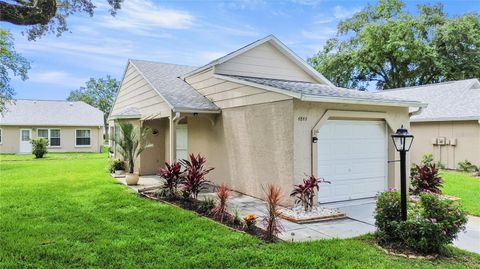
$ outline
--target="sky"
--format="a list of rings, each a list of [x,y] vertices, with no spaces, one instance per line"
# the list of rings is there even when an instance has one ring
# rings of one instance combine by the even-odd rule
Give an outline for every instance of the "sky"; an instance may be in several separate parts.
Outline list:
[[[2,22],[1,27],[10,30],[15,39],[15,49],[31,62],[28,81],[12,78],[12,84],[17,93],[15,98],[28,99],[65,100],[70,91],[82,87],[89,78],[99,78],[108,75],[121,80],[128,59],[136,59],[199,66],[270,34],[274,35],[305,60],[321,50],[327,39],[335,37],[337,24],[375,1],[307,0],[286,0],[282,1],[250,0],[223,1],[203,0],[160,1],[154,0],[126,0],[121,9],[115,17],[109,16],[107,0],[96,0],[96,9],[93,18],[83,14],[76,14],[68,18],[69,31],[58,37],[51,33],[35,41],[29,41],[22,33],[26,28]],[[454,1],[441,1],[448,16],[459,16],[467,12],[480,12],[480,3],[474,0]],[[438,3],[438,1],[405,1],[407,10],[415,12],[417,3]]]

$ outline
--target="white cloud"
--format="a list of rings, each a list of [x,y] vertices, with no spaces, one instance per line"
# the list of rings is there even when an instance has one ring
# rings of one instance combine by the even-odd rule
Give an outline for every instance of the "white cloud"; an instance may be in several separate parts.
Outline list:
[[[336,6],[335,6],[333,11],[335,19],[345,19],[350,17],[361,10],[360,8],[356,7],[352,8],[348,8],[338,5]]]
[[[64,71],[50,71],[34,72],[36,71],[29,73],[29,81],[37,83],[41,83],[61,86],[70,87],[77,87],[84,84],[88,79],[84,78],[77,77],[71,74]]]
[[[150,1],[146,0],[129,0],[124,2],[122,9],[118,11],[117,15],[114,17],[107,15],[102,18],[100,24],[109,28],[120,29],[124,31],[129,31],[141,35],[149,36],[164,35],[161,29],[187,29],[193,26],[195,19],[193,15],[190,12],[186,11],[161,7]]]
[[[228,52],[220,51],[207,51],[199,54],[200,57],[207,62],[209,62],[218,58],[225,56],[227,53]]]
[[[312,6],[316,6],[323,0],[290,0],[294,3],[303,5]]]
[[[263,0],[238,0],[234,1],[221,2],[219,6],[222,8],[225,8],[233,10],[252,10],[264,8],[267,6],[267,1]]]

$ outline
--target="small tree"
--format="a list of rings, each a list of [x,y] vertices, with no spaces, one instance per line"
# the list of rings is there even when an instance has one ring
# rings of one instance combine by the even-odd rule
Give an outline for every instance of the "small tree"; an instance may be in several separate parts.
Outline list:
[[[263,219],[263,224],[265,225],[266,231],[265,236],[267,240],[273,240],[278,234],[284,230],[279,220],[280,214],[279,208],[282,194],[280,188],[274,185],[269,184],[264,190],[265,194],[265,198],[267,205],[267,213]]]
[[[117,137],[113,137],[117,147],[118,152],[122,155],[124,159],[127,163],[128,173],[134,173],[134,167],[136,158],[143,152],[146,148],[151,146],[151,144],[147,144],[147,137],[149,130],[148,128],[142,128],[134,127],[133,124],[121,121],[119,123],[120,131],[120,135]]]
[[[47,139],[42,137],[42,138],[33,139],[29,142],[31,143],[33,148],[32,152],[35,156],[37,158],[43,158],[44,155],[48,152],[47,149],[49,143]]]
[[[295,204],[299,204],[303,206],[305,211],[310,211],[313,209],[314,203],[315,190],[318,191],[319,189],[319,183],[332,183],[321,178],[317,178],[312,175],[304,179],[303,180],[303,184],[294,185],[294,189],[289,196],[295,197]]]

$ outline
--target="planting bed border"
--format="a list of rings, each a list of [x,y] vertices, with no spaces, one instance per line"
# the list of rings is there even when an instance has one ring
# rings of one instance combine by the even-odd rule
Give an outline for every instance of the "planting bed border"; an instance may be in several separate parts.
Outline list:
[[[423,260],[427,260],[431,261],[436,259],[440,256],[438,254],[432,255],[423,255],[416,253],[411,252],[407,253],[403,253],[396,250],[392,248],[387,248],[383,246],[381,246],[378,242],[373,244],[379,249],[382,250],[385,254],[393,256],[406,258],[408,259]]]
[[[212,215],[204,212],[200,212],[196,210],[195,204],[202,203],[198,200],[191,200],[188,202],[180,198],[173,200],[163,198],[154,193],[154,189],[148,188],[150,189],[142,189],[137,192],[142,197],[152,200],[167,204],[175,207],[190,211],[198,216],[207,218],[230,229],[230,230],[254,236],[268,243],[273,243],[277,242],[282,241],[280,238],[276,237],[272,240],[266,239],[266,231],[263,229],[255,225],[249,229],[245,229],[243,225],[236,225],[231,222],[227,221],[221,222]],[[233,216],[227,211],[227,219],[233,219]]]
[[[280,216],[282,218],[289,221],[301,224],[304,223],[308,223],[317,222],[328,221],[346,218],[346,214],[342,212],[338,213],[324,216],[308,217],[301,218],[297,218],[281,213]]]

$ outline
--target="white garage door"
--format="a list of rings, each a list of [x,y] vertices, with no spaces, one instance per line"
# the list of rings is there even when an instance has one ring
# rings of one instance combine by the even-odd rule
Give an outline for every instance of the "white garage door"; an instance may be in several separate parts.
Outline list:
[[[387,142],[386,128],[384,122],[370,121],[353,121],[329,120],[325,125],[321,127],[317,136],[317,152],[318,156],[317,160],[318,176],[332,182],[329,184],[320,184],[320,189],[318,197],[320,203],[330,202],[373,197],[386,188]]]

